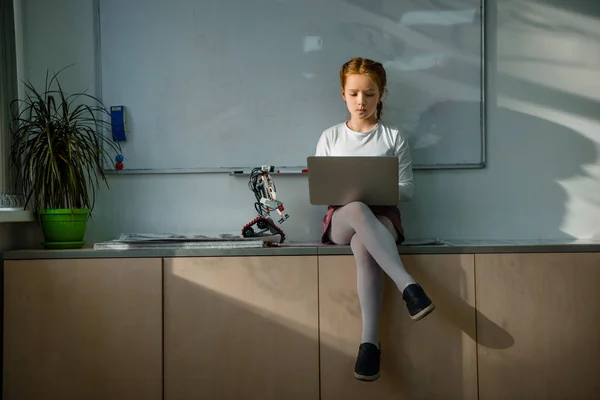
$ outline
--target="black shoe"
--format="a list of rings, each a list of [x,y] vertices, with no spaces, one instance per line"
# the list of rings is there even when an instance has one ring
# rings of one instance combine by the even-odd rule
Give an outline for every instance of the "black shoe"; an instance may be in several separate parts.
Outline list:
[[[365,342],[360,345],[355,367],[355,371],[354,375],[356,379],[369,382],[377,380],[380,375],[380,368],[381,350],[374,344]]]
[[[435,306],[419,284],[411,284],[403,290],[403,299],[406,303],[411,319],[416,321],[422,319],[434,310]]]

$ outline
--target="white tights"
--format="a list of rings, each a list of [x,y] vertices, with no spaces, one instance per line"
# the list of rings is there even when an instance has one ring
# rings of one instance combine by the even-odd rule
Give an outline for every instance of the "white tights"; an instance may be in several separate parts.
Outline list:
[[[357,289],[362,312],[362,342],[368,342],[378,345],[379,339],[378,326],[383,297],[384,278],[383,271],[393,280],[401,293],[406,286],[415,282],[405,269],[400,258],[397,248],[398,233],[389,219],[382,216],[375,216],[368,206],[359,202],[352,202],[338,209],[333,214],[330,228],[329,237],[332,242],[338,244],[350,244],[356,261],[357,269]]]

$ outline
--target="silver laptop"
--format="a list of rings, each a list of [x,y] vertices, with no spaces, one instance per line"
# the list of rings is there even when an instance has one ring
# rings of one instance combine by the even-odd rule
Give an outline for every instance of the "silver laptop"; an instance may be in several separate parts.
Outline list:
[[[372,156],[341,157],[335,156],[328,157],[308,156],[307,163],[310,201],[312,205],[344,205],[354,201],[359,201],[371,206],[394,206],[398,204],[399,193],[398,180],[398,158],[391,156]]]

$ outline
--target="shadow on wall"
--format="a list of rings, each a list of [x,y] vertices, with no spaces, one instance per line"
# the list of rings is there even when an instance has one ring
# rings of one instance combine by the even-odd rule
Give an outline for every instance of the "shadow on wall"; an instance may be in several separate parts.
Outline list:
[[[444,238],[531,239],[590,237],[598,234],[597,222],[600,218],[600,196],[596,192],[600,172],[593,169],[598,163],[598,153],[600,124],[598,95],[590,87],[590,83],[600,79],[596,47],[600,41],[591,24],[600,17],[599,3],[593,6],[589,1],[553,2],[489,1],[488,28],[486,44],[488,59],[486,64],[487,168],[480,171],[417,171],[415,201],[403,206],[408,236],[437,235]],[[451,146],[462,143],[456,138],[466,134],[466,115],[474,115],[479,104],[459,101],[449,101],[433,105],[423,113],[415,133],[415,138],[432,133],[443,151],[458,151]],[[417,158],[421,150],[414,149]]]
[[[600,31],[596,28],[598,23],[596,20],[600,19],[600,2],[592,0],[531,0],[524,6],[521,0],[512,0],[518,12],[511,12],[508,17],[518,19],[524,24],[532,26],[540,30],[553,33],[569,35],[574,34],[600,41]],[[570,13],[572,17],[584,18],[588,22],[587,26],[583,26],[567,21],[556,21],[556,19],[544,17],[530,8],[539,6],[556,11]],[[595,29],[588,29],[593,26]]]
[[[501,238],[552,238],[569,236],[563,229],[568,212],[567,204],[576,193],[569,193],[563,183],[568,180],[590,177],[584,166],[596,163],[598,158],[597,144],[573,129],[515,110],[488,104],[489,129],[493,134],[489,135],[487,168],[483,171],[460,171],[465,174],[448,178],[446,171],[419,171],[415,180],[427,179],[429,185],[422,187],[417,180],[417,193],[415,201],[402,207],[409,224],[408,234],[414,237],[419,234],[419,218],[425,220],[435,217],[439,226],[454,227],[454,233],[460,235],[466,219],[478,219],[477,227],[468,228],[471,238],[478,237],[484,239],[490,236],[490,226],[495,236]],[[436,104],[423,114],[416,135],[424,133],[435,135],[441,145],[445,137],[452,136],[447,146],[437,146],[448,151],[458,151],[451,147],[462,142],[455,137],[465,131],[461,127],[464,120],[460,115],[472,115],[478,104],[454,101]],[[427,194],[429,186],[435,188],[437,193],[444,193],[444,202]],[[437,121],[434,127],[428,121]],[[426,211],[429,215],[421,215]]]

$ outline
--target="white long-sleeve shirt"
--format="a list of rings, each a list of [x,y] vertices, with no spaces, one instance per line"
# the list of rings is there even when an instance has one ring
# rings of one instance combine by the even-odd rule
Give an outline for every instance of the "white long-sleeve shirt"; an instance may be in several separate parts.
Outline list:
[[[399,161],[399,201],[408,201],[412,199],[414,194],[412,163],[408,141],[403,137],[398,128],[389,126],[379,122],[371,131],[362,133],[354,131],[348,128],[345,121],[327,129],[322,133],[316,147],[316,156],[397,156]]]

